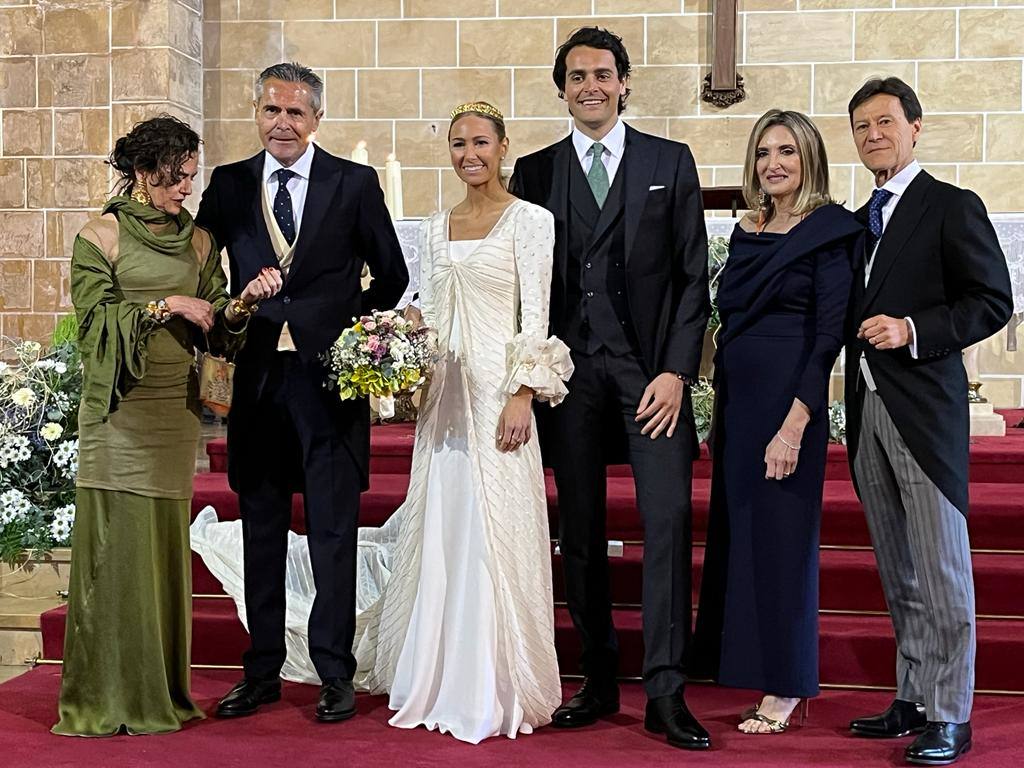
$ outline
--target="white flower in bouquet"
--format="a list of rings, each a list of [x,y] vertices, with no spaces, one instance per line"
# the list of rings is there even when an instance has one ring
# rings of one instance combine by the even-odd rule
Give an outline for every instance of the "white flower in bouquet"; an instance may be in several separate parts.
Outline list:
[[[41,428],[40,433],[41,437],[48,442],[52,442],[60,438],[63,433],[63,428],[60,424],[53,422],[48,422]]]
[[[78,463],[78,440],[65,441],[60,444],[53,453],[53,460],[56,465],[61,468],[66,476],[72,479],[77,475]]]
[[[68,369],[66,363],[57,360],[54,364],[53,369],[56,373],[60,375],[64,375]]]
[[[11,366],[7,363],[0,360],[0,376],[6,375],[11,369]]]
[[[74,525],[75,515],[75,504],[70,504],[53,511],[54,518],[50,525],[50,532],[56,544],[64,544],[69,542]]]
[[[27,409],[31,407],[36,402],[36,396],[32,389],[25,386],[14,391],[12,395],[12,400],[14,404],[22,408]]]
[[[27,460],[31,457],[31,447],[28,438],[23,435],[17,434],[10,434],[5,436],[0,444],[0,468],[6,468],[11,465]]]
[[[31,366],[44,371],[54,370],[55,366],[55,361],[45,358],[34,361]]]
[[[0,495],[0,524],[5,525],[26,518],[29,514],[31,510],[31,505],[23,493],[17,489],[11,489]]]

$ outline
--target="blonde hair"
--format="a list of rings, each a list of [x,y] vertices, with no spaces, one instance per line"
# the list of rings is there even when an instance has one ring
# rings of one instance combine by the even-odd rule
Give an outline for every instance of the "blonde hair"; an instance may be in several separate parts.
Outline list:
[[[761,211],[767,221],[774,215],[774,205],[769,196],[765,203],[756,167],[758,146],[767,130],[775,125],[787,128],[794,137],[801,164],[801,182],[796,197],[793,214],[803,215],[821,206],[834,202],[829,193],[829,181],[828,162],[825,145],[817,128],[807,116],[799,112],[771,109],[760,117],[752,129],[748,142],[743,172],[743,195],[751,211]]]

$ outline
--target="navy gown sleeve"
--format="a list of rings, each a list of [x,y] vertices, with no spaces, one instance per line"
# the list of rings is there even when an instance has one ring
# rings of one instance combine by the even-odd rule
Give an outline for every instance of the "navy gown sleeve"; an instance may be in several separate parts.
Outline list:
[[[851,257],[848,244],[840,244],[821,252],[816,260],[814,272],[815,342],[799,381],[795,395],[810,411],[813,418],[821,410],[828,396],[830,374],[843,342],[844,323],[853,275]]]

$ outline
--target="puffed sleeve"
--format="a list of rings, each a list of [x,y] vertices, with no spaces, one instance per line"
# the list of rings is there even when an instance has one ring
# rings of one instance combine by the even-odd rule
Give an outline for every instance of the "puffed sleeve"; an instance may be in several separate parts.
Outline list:
[[[130,389],[145,376],[148,350],[147,342],[159,325],[140,303],[125,301],[115,287],[112,266],[99,246],[79,234],[74,243],[70,271],[71,296],[78,322],[78,340],[84,368],[80,418],[85,425],[103,422]]]
[[[536,398],[553,406],[559,404],[568,392],[565,383],[573,373],[574,368],[567,345],[555,336],[548,336],[550,293],[553,267],[554,227],[553,217],[547,210],[531,204],[521,204],[521,210],[515,214],[514,251],[520,298],[520,316],[519,331],[506,348],[507,371],[502,390],[509,395],[515,394],[524,385],[533,390]]]
[[[206,335],[209,342],[209,350],[212,354],[224,356],[232,360],[243,344],[249,319],[233,326],[226,321],[225,312],[231,298],[227,289],[227,278],[222,267],[220,250],[211,234],[207,234],[208,245],[200,275],[197,297],[209,302],[212,306],[215,314],[214,326]]]

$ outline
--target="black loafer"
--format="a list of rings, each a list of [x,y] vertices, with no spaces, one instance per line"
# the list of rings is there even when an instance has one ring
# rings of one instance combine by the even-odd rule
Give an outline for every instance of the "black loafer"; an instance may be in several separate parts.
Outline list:
[[[905,751],[905,758],[909,763],[917,765],[939,766],[953,764],[964,754],[969,751],[972,745],[972,732],[970,723],[928,722],[925,729]]]
[[[683,698],[683,692],[681,688],[677,693],[648,700],[645,714],[644,727],[649,732],[666,735],[668,744],[677,748],[693,750],[710,750],[711,743],[709,734],[688,709]]]
[[[850,731],[857,736],[872,738],[895,738],[923,732],[927,723],[927,715],[923,704],[895,699],[885,711],[879,714],[856,719],[850,722]]]
[[[246,716],[254,714],[258,711],[260,705],[278,701],[281,697],[281,683],[279,679],[271,680],[261,680],[245,678],[233,687],[229,693],[219,701],[215,713],[217,717],[225,718]]]
[[[335,680],[328,680],[322,685],[318,702],[315,712],[316,719],[322,722],[337,722],[347,720],[356,714],[354,685],[351,681]]]
[[[582,687],[564,704],[556,709],[552,716],[552,726],[562,728],[574,728],[593,724],[601,717],[619,712],[619,689],[615,682],[600,682],[585,677]]]

